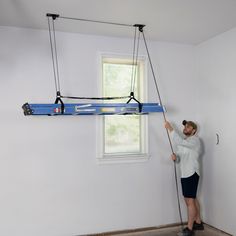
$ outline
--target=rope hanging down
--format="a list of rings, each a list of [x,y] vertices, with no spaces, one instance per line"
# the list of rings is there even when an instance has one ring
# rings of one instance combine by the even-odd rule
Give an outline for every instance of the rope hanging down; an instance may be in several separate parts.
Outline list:
[[[154,71],[153,65],[151,59],[147,44],[145,36],[142,29],[142,33],[145,46],[148,56],[148,58],[150,65],[153,77],[154,82],[160,104],[162,107],[163,105],[162,100],[159,88],[157,82],[156,77]],[[182,229],[183,231],[184,226],[182,216],[180,204],[179,193],[178,183],[177,179],[177,175],[176,162],[174,162],[174,166],[175,182],[177,194],[178,207],[179,215]],[[174,151],[172,143],[170,137],[170,135],[167,129],[166,130],[166,131],[170,147],[172,154],[174,154]],[[166,122],[167,121],[166,117],[165,112],[162,112],[164,121]]]

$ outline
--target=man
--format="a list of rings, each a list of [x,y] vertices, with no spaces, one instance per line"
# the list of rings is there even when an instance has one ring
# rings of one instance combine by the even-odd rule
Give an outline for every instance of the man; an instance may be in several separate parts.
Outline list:
[[[187,207],[188,219],[188,225],[183,231],[183,236],[189,236],[193,235],[193,230],[203,230],[204,228],[203,224],[200,217],[200,209],[198,200],[196,199],[197,191],[198,184],[200,175],[200,167],[199,158],[201,151],[201,146],[199,138],[195,135],[197,131],[197,125],[192,121],[188,121],[184,120],[182,123],[184,126],[183,132],[184,136],[183,138],[171,125],[167,120],[165,123],[165,127],[169,132],[174,144],[176,145],[176,153],[171,156],[172,160],[178,162],[180,165],[182,190],[185,201]]]

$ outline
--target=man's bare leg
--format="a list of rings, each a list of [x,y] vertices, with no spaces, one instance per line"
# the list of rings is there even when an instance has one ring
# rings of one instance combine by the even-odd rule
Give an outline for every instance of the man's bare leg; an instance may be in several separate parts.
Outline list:
[[[200,210],[200,205],[198,200],[196,198],[195,200],[195,204],[197,212],[196,214],[196,218],[195,219],[196,223],[200,224],[201,223]]]
[[[194,229],[193,228],[193,224],[196,218],[197,212],[196,204],[195,203],[195,199],[193,198],[185,198],[185,202],[187,207],[188,219],[188,225],[187,225],[190,230]]]

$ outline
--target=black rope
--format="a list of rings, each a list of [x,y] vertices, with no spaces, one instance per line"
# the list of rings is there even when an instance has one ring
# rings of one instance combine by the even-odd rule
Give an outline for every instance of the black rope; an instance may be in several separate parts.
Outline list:
[[[52,21],[53,28],[53,32],[54,38],[53,36],[54,41],[54,45],[55,55],[56,66],[57,78],[58,90],[60,93],[60,88],[59,73],[58,64],[57,53],[56,40],[55,29],[54,22],[54,18]]]
[[[134,36],[133,48],[132,63],[132,69],[131,78],[131,82],[130,93],[134,92],[133,89],[134,72],[135,62],[136,45],[136,41],[137,27],[135,27]]]
[[[130,96],[126,96],[114,97],[85,97],[69,96],[62,96],[62,95],[59,97],[63,98],[72,99],[76,99],[81,100],[79,99],[84,100],[82,99],[87,100],[112,100],[121,99],[130,98]]]
[[[152,73],[156,89],[158,96],[159,102],[160,100],[160,104],[163,108],[163,105],[159,89],[157,83],[156,77],[154,71],[151,59],[147,44],[143,30],[142,33],[146,50],[148,55],[148,58]],[[179,192],[177,177],[176,162],[174,162],[174,168],[175,180],[177,195],[178,206],[179,214],[180,219],[182,228],[183,228],[183,223],[181,209],[180,205]],[[169,143],[171,150],[172,154],[174,154],[174,151],[172,143],[170,137],[170,135],[167,129],[166,130],[167,135],[169,142]],[[164,110],[163,112],[162,110],[163,117],[165,122],[167,121]]]
[[[78,18],[68,17],[62,16],[58,16],[59,18],[73,20],[83,21],[95,23],[107,24],[121,26],[129,27],[133,27],[133,25],[128,24],[124,24],[112,22],[108,22],[104,21],[93,20]]]
[[[135,89],[136,78],[137,68],[138,57],[139,51],[140,34],[140,30],[138,34],[138,39],[136,52],[135,65],[133,78],[132,91],[133,93]]]
[[[52,59],[53,67],[53,71],[55,84],[56,94],[58,90],[57,81],[56,75],[55,62],[53,48],[52,38],[51,33],[51,29],[49,17],[48,18],[48,26],[49,32],[50,44]]]

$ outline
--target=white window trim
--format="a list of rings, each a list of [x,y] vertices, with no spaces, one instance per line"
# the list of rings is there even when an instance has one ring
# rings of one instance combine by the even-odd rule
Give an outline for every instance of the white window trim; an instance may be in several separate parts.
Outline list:
[[[136,153],[138,154],[133,153],[129,154],[130,153],[110,154],[104,154],[103,145],[104,145],[103,140],[103,122],[104,116],[96,116],[96,159],[98,164],[105,164],[128,163],[147,162],[150,158],[149,151],[148,146],[149,148],[148,133],[148,115],[143,115],[141,120],[142,124],[142,129],[143,149],[143,153]],[[102,81],[102,59],[105,57],[111,57],[125,59],[132,59],[132,55],[126,54],[120,54],[108,53],[100,52],[98,56],[98,66],[99,76],[98,81]],[[140,59],[144,61],[144,76],[146,81],[142,84],[144,93],[143,97],[143,101],[146,101],[147,97],[147,89],[148,85],[147,76],[147,56],[139,56],[139,60]],[[102,97],[102,83],[99,83],[99,93]]]

